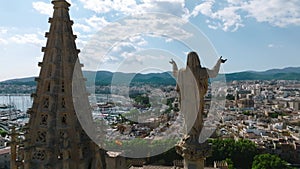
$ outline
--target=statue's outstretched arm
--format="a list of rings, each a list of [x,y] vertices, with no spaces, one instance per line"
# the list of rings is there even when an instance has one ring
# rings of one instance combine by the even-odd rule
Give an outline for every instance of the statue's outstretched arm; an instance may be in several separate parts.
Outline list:
[[[217,76],[218,75],[221,63],[224,63],[228,60],[226,59],[222,59],[222,55],[218,60],[216,64],[213,68],[214,69],[207,69],[207,71],[209,75],[210,78],[213,78]]]
[[[170,62],[169,60],[169,63],[172,64],[172,73],[175,79],[177,80],[178,76],[178,67],[176,63],[172,58]]]

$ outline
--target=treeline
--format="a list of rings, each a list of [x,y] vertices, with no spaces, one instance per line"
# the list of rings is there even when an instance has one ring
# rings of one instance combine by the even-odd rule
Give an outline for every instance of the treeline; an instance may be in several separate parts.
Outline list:
[[[262,154],[258,150],[255,144],[251,141],[243,139],[236,140],[232,139],[212,139],[207,141],[211,144],[212,152],[211,156],[206,159],[206,166],[213,166],[214,161],[226,161],[228,165],[229,169],[292,169],[287,162],[275,155],[267,154]],[[135,153],[144,152],[148,152],[149,155],[155,152],[162,152],[164,153],[155,156],[143,158],[147,165],[148,164],[167,165],[172,166],[174,160],[182,160],[181,156],[177,154],[174,146],[178,140],[171,139],[165,140],[158,140],[154,141],[141,139],[135,139],[128,141],[107,141],[104,146],[110,150],[117,151],[125,151],[125,155],[134,156]]]
[[[288,166],[288,163],[275,155],[267,154],[262,154],[258,150],[256,146],[252,141],[243,139],[236,140],[232,139],[215,139],[210,141],[212,145],[212,156],[207,158],[207,165],[212,165],[214,161],[226,161],[228,165],[229,169],[292,169],[292,167]]]

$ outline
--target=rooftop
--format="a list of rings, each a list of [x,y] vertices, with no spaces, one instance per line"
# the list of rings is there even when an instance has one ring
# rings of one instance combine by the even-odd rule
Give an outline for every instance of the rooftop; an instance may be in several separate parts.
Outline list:
[[[10,147],[5,147],[7,148],[0,149],[0,155],[9,154],[10,152]]]

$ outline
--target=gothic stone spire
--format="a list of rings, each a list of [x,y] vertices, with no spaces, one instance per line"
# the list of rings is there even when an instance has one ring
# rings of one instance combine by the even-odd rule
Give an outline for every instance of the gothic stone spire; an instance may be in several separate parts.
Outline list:
[[[77,90],[80,95],[81,103],[84,103],[86,114],[85,121],[92,120],[91,113],[89,107],[88,99],[81,70],[81,65],[78,60],[78,53],[80,52],[76,47],[75,41],[76,37],[73,33],[72,28],[73,21],[70,20],[69,11],[70,4],[64,0],[53,0],[54,10],[53,17],[49,19],[50,27],[50,31],[45,34],[47,41],[46,47],[41,48],[44,53],[43,62],[38,63],[41,68],[39,76],[36,80],[37,82],[37,89],[35,94],[33,94],[34,99],[32,108],[27,111],[30,113],[30,119],[28,125],[28,130],[26,135],[24,159],[24,169],[90,169],[101,168],[100,161],[98,153],[99,149],[91,140],[87,135],[80,124],[75,111],[73,96],[73,76],[75,72]]]

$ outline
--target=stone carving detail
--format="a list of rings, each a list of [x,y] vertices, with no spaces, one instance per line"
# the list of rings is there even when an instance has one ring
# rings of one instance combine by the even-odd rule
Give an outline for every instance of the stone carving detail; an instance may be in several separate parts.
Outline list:
[[[47,86],[47,91],[50,92],[51,88],[50,81]]]
[[[46,114],[42,114],[41,116],[41,120],[40,125],[47,126],[48,115]]]
[[[62,119],[61,121],[63,125],[67,125],[67,114],[63,114]]]
[[[62,108],[66,108],[66,105],[65,100],[66,99],[62,98],[61,105]]]
[[[52,66],[49,65],[48,72],[48,77],[51,77],[52,75]]]
[[[63,81],[61,87],[61,92],[65,92],[65,86]]]
[[[49,98],[45,98],[43,104],[43,108],[49,108]]]
[[[83,152],[82,148],[79,148],[79,152],[78,153],[79,159],[83,159],[84,155],[83,157]]]
[[[61,139],[65,139],[67,136],[67,134],[65,132],[61,131],[60,133],[60,137]]]
[[[46,132],[44,131],[38,131],[37,134],[36,142],[41,143],[46,143]]]
[[[45,160],[46,156],[45,150],[38,150],[35,152],[34,153],[32,158],[35,160],[40,160],[41,161]]]

